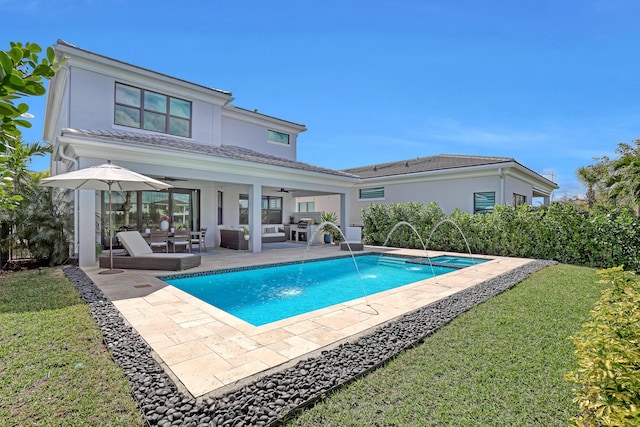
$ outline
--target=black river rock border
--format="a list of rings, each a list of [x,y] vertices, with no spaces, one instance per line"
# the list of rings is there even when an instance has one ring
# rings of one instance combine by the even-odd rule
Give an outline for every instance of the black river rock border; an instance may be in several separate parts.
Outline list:
[[[104,341],[116,363],[120,366],[131,385],[132,393],[150,426],[265,426],[278,425],[287,417],[313,404],[339,387],[377,368],[402,351],[415,345],[460,314],[519,283],[532,273],[555,262],[537,260],[411,312],[381,326],[371,333],[359,337],[277,372],[268,374],[241,388],[217,397],[207,397],[197,400],[181,393],[171,379],[154,359],[150,348],[133,328],[129,326],[114,305],[84,272],[76,267],[65,268],[65,273],[77,288],[102,332]]]

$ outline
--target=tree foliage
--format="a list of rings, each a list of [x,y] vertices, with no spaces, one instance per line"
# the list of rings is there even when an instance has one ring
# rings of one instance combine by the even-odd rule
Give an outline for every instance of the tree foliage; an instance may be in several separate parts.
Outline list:
[[[590,207],[597,206],[610,208],[622,206],[635,211],[636,217],[640,218],[640,139],[635,139],[632,144],[620,143],[616,150],[617,157],[612,159],[606,156],[594,159],[596,163],[577,169],[576,174],[581,183],[587,187],[587,202]]]
[[[11,42],[9,51],[0,51],[0,198],[0,210],[3,211],[15,208],[22,198],[19,194],[13,193],[12,178],[25,170],[28,157],[28,150],[22,149],[21,128],[31,128],[31,123],[23,118],[29,109],[28,104],[17,101],[23,97],[34,96],[42,96],[45,92],[44,81],[51,78],[62,64],[56,60],[53,48],[47,48],[45,56],[41,59],[42,48],[38,45],[30,42],[26,44]]]
[[[72,227],[71,206],[65,196],[65,192],[58,189],[40,185],[40,180],[48,176],[48,172],[26,172],[14,181],[15,191],[23,195],[25,202],[6,212],[2,219],[4,223],[11,231],[0,243],[5,251],[13,250],[29,253],[32,258],[53,265],[61,264],[69,258],[69,247],[70,231]]]

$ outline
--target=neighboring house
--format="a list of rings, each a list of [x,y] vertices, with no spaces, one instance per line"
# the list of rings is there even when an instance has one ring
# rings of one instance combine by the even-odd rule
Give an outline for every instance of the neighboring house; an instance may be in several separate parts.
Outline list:
[[[403,169],[395,163],[341,171],[328,169],[297,161],[298,135],[306,130],[306,126],[234,106],[231,92],[202,86],[110,58],[59,41],[54,47],[57,55],[68,59],[49,84],[43,138],[52,145],[51,174],[55,175],[111,161],[126,168],[171,183],[175,188],[162,192],[145,191],[113,194],[113,212],[108,212],[107,194],[88,190],[74,191],[74,248],[82,267],[96,264],[94,244],[108,242],[107,219],[111,214],[115,230],[121,227],[141,230],[158,226],[161,216],[168,216],[173,225],[196,229],[207,227],[207,247],[220,244],[220,227],[248,224],[250,231],[249,251],[260,252],[265,225],[286,224],[291,214],[298,218],[316,217],[319,210],[330,210],[338,213],[341,227],[360,223],[360,207],[376,201],[438,201],[446,211],[456,207],[473,212],[474,195],[477,207],[489,208],[517,194],[523,197],[520,201],[530,203],[532,197],[547,197],[558,186],[510,159],[450,156],[464,163],[466,159],[477,159],[452,170],[453,163],[441,170],[416,169],[411,160]],[[327,201],[331,209],[321,207]],[[392,173],[381,173],[388,168]]]
[[[444,155],[438,155],[347,169],[342,171],[357,176],[361,179],[351,191],[348,198],[351,214],[347,223],[357,225],[362,223],[361,210],[373,203],[402,203],[414,201],[426,204],[435,200],[447,215],[457,209],[470,213],[483,213],[492,212],[495,205],[507,204],[511,205],[532,204],[534,199],[539,199],[539,204],[549,205],[551,194],[558,186],[551,181],[525,167],[512,158],[462,155]],[[305,207],[312,203],[316,210],[333,211],[339,210],[339,200],[333,196],[317,196],[298,199],[299,206]]]

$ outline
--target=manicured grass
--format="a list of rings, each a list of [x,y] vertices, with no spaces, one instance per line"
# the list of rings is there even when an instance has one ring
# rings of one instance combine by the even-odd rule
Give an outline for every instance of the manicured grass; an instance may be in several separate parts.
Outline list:
[[[562,377],[576,366],[573,343],[567,338],[579,330],[599,296],[603,285],[598,284],[594,269],[558,265],[541,270],[516,287],[460,316],[416,347],[401,354],[382,368],[340,390],[287,424],[298,426],[564,426],[578,410],[572,401],[571,385]],[[102,342],[100,332],[74,288],[58,269],[0,275],[0,426],[80,425],[143,426],[144,422],[129,391],[129,384],[109,357]]]
[[[43,270],[0,275],[0,426],[34,426],[53,425],[76,426],[144,426],[144,421],[131,395],[128,382],[108,355],[98,328],[74,287],[58,269]]]
[[[571,384],[562,377],[576,366],[573,343],[567,338],[579,331],[599,297],[603,286],[597,283],[595,269],[557,265],[539,271],[514,288],[469,311],[435,333],[418,346],[401,354],[382,368],[340,390],[287,424],[293,426],[564,426],[578,411],[572,400]]]

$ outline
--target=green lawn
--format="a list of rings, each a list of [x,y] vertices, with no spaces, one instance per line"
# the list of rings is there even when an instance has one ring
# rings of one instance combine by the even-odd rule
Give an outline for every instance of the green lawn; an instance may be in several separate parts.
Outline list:
[[[403,353],[382,368],[342,389],[286,425],[293,426],[566,426],[578,407],[572,403],[572,385],[562,379],[576,365],[574,346],[568,338],[579,330],[599,297],[603,285],[598,284],[594,269],[558,265],[541,270],[519,285],[462,315],[425,340],[423,344]]]
[[[31,271],[0,276],[0,425],[5,426],[144,426],[144,421],[129,391],[129,384],[107,353],[98,328],[74,287],[57,268],[42,271]]]
[[[576,365],[572,342],[567,338],[579,330],[600,294],[594,269],[558,265],[541,270],[516,287],[460,316],[416,347],[401,354],[385,366],[340,390],[287,424],[294,426],[565,426],[577,410],[572,401],[571,385],[562,377]],[[143,426],[144,422],[129,392],[129,385],[106,351],[98,328],[72,285],[59,270],[34,271],[0,276],[0,426],[73,425]]]

